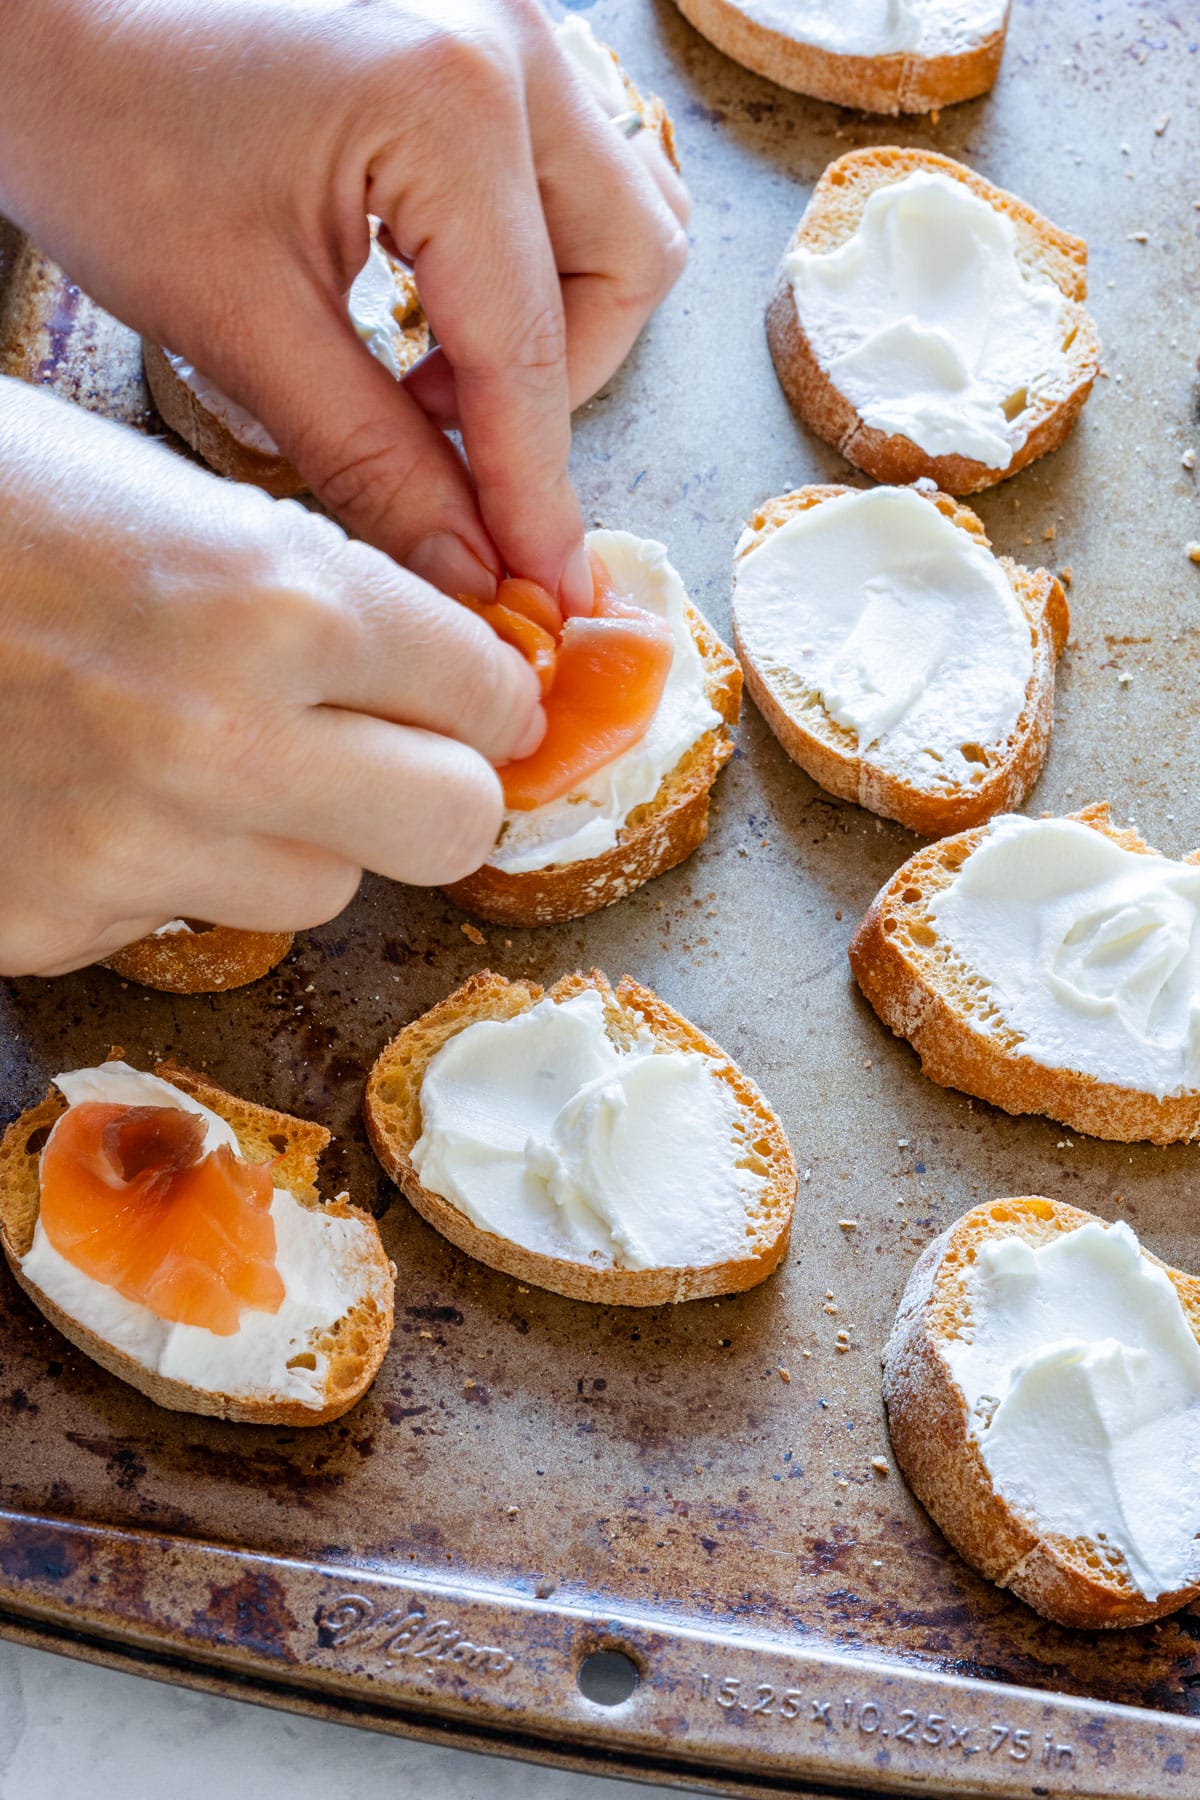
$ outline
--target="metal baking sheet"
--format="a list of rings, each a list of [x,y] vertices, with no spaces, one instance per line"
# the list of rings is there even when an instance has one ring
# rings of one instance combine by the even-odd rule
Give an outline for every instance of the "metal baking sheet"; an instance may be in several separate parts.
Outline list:
[[[932,1087],[855,994],[844,954],[854,922],[916,841],[821,792],[787,761],[751,708],[718,793],[709,843],[683,867],[602,915],[558,929],[470,936],[448,902],[370,879],[343,918],[303,937],[279,972],[241,994],[177,1000],[128,987],[103,970],[0,987],[4,1109],[32,1102],[56,1068],[98,1058],[115,1039],[138,1061],[169,1049],[240,1091],[323,1120],[338,1134],[326,1172],[376,1211],[399,1274],[396,1339],[375,1388],[348,1419],[311,1433],[233,1427],[160,1411],[82,1358],[0,1277],[0,1592],[4,1630],[75,1653],[378,1727],[738,1794],[1200,1795],[1200,1614],[1104,1638],[1052,1628],[959,1563],[891,1468],[880,1402],[879,1354],[911,1263],[929,1238],[970,1205],[996,1194],[1042,1192],[1132,1222],[1156,1253],[1200,1269],[1196,1149],[1101,1145]],[[1102,796],[1168,853],[1200,844],[1196,686],[1200,655],[1200,573],[1184,550],[1200,533],[1200,501],[1180,454],[1200,436],[1193,365],[1200,292],[1200,17],[1193,1],[1076,0],[1049,8],[1018,0],[996,94],[928,121],[876,122],[790,96],[724,62],[661,0],[597,0],[587,14],[673,110],[696,203],[693,266],[617,380],[579,417],[574,471],[589,515],[665,540],[708,615],[727,631],[730,552],[752,504],[799,482],[845,478],[845,464],[794,421],[775,385],[760,323],[774,262],[824,165],[854,144],[921,143],[958,155],[1087,237],[1106,372],[1066,448],[977,501],[998,550],[1072,571],[1073,632],[1061,673],[1055,746],[1032,805],[1058,812]],[[573,1304],[488,1272],[425,1227],[379,1174],[358,1121],[363,1073],[388,1035],[482,965],[548,981],[580,963],[636,973],[732,1051],[778,1105],[804,1171],[793,1251],[777,1277],[742,1297],[642,1313]],[[152,430],[132,340],[10,233],[0,237],[8,370]],[[642,1674],[631,1700],[605,1709],[578,1691],[579,1660],[598,1644],[625,1647]]]

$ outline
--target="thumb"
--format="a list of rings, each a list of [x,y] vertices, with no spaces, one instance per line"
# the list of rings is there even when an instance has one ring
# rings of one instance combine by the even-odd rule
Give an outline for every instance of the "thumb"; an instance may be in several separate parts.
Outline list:
[[[219,384],[260,419],[316,495],[347,529],[449,593],[490,597],[504,569],[481,518],[471,478],[459,454],[412,396],[373,357],[353,331],[342,301],[291,275],[291,283],[276,283],[274,304],[263,309],[259,290],[240,311],[252,325],[218,347],[205,364]]]

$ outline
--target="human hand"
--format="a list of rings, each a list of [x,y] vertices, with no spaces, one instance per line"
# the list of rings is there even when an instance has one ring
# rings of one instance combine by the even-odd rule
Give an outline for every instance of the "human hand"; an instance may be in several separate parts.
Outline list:
[[[179,352],[260,418],[314,491],[355,532],[447,589],[489,596],[503,567],[541,581],[573,611],[590,611],[591,590],[577,503],[568,477],[569,410],[610,376],[686,260],[684,191],[652,140],[625,143],[560,50],[536,0],[209,0],[5,0],[0,20],[6,99],[0,123],[0,203],[101,303],[138,330]],[[397,387],[346,325],[344,296],[367,251],[367,212],[380,215],[399,251],[412,261],[427,312],[453,375],[453,401],[475,485],[413,388]],[[446,381],[425,381],[426,398],[445,411]]]
[[[490,763],[529,752],[543,731],[536,680],[522,658],[470,613],[320,516],[197,470],[167,449],[15,382],[0,379],[0,704],[5,750],[0,819],[7,869],[0,891],[0,972],[52,974],[93,961],[179,915],[255,930],[303,929],[336,915],[354,894],[363,865],[404,882],[453,882],[485,861],[502,819],[501,786]]]

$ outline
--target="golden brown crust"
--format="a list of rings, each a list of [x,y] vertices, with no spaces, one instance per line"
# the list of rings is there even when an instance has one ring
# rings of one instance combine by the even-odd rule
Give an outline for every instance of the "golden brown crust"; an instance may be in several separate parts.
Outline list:
[[[272,970],[289,952],[295,939],[292,933],[265,933],[241,931],[230,927],[197,925],[186,933],[151,934],[103,959],[103,965],[123,978],[162,991],[180,994],[221,992],[251,983]]]
[[[370,1234],[363,1297],[318,1342],[329,1359],[326,1405],[316,1409],[291,1400],[273,1400],[205,1391],[150,1370],[63,1311],[24,1272],[22,1260],[31,1247],[39,1209],[39,1154],[51,1127],[66,1108],[62,1096],[54,1089],[6,1129],[0,1144],[0,1247],[17,1282],[56,1328],[91,1359],[163,1407],[243,1422],[297,1426],[323,1425],[349,1410],[372,1383],[386,1352],[392,1331],[394,1270],[384,1250],[375,1221],[342,1196],[322,1203],[316,1191],[317,1162],[331,1135],[322,1126],[228,1095],[204,1076],[165,1061],[154,1072],[225,1119],[236,1132],[242,1154],[252,1161],[275,1160],[274,1178],[304,1206],[364,1223]]]
[[[293,465],[281,455],[257,449],[242,442],[180,376],[162,348],[146,337],[141,342],[145,377],[154,405],[165,423],[216,472],[228,478],[251,483],[278,499],[296,497],[306,491],[306,485]]]
[[[429,1061],[448,1040],[479,1020],[513,1018],[537,1004],[548,992],[531,981],[511,981],[487,971],[476,974],[446,999],[404,1029],[380,1053],[369,1076],[363,1104],[368,1133],[380,1162],[417,1211],[451,1242],[494,1269],[568,1297],[610,1305],[650,1306],[742,1291],[767,1278],[786,1252],[797,1185],[795,1166],[783,1127],[762,1095],[717,1045],[646,989],[624,976],[614,991],[601,971],[565,976],[548,991],[552,1000],[565,1000],[591,987],[604,997],[613,1039],[628,1042],[644,1023],[661,1042],[715,1059],[720,1077],[732,1088],[743,1116],[753,1121],[754,1160],[769,1176],[766,1191],[748,1235],[750,1252],[744,1259],[701,1268],[621,1269],[571,1261],[534,1252],[475,1226],[455,1205],[422,1186],[410,1156],[421,1130],[420,1089]]]
[[[962,496],[995,485],[1064,441],[1089,394],[1099,369],[1100,345],[1095,326],[1085,308],[1087,251],[1084,241],[1056,227],[1023,202],[952,159],[933,152],[889,147],[849,152],[829,166],[821,177],[785,255],[801,245],[826,252],[853,236],[870,194],[923,169],[955,179],[1012,220],[1017,232],[1017,261],[1055,284],[1065,296],[1069,327],[1070,377],[1059,391],[1039,395],[1028,409],[1028,437],[1003,470],[960,455],[932,456],[903,435],[889,435],[867,425],[821,366],[799,321],[792,286],[781,263],[766,316],[768,342],[779,379],[794,409],[816,434],[835,446],[847,460],[882,482],[904,485],[928,477],[945,493]]]
[[[757,667],[739,631],[736,586],[733,605],[735,643],[751,696],[787,754],[826,790],[931,838],[961,831],[1022,804],[1041,772],[1052,733],[1056,662],[1065,647],[1071,622],[1063,585],[1046,570],[1030,571],[1006,558],[997,559],[1027,619],[1032,637],[1033,665],[1021,715],[998,755],[989,755],[986,774],[977,782],[940,791],[918,788],[878,765],[870,750],[860,756],[856,734],[832,721],[817,694],[786,698],[776,691],[769,673]],[[858,490],[831,485],[806,487],[766,502],[751,516],[739,555],[746,555],[789,519],[826,501]],[[916,490],[954,524],[986,548],[991,548],[982,523],[972,511],[948,495]]]
[[[1009,13],[999,28],[962,52],[928,57],[907,52],[873,56],[844,55],[804,43],[748,17],[734,0],[675,0],[684,17],[725,55],[785,88],[842,106],[884,114],[925,112],[984,94],[995,85],[1004,49]]]
[[[688,603],[688,624],[705,665],[706,695],[723,722],[699,740],[664,779],[654,797],[629,815],[612,850],[590,859],[512,875],[490,864],[443,890],[456,905],[488,922],[524,926],[563,922],[602,909],[680,863],[701,844],[707,833],[710,789],[734,748],[731,731],[740,714],[742,671],[736,659],[698,611]]]
[[[928,1246],[910,1276],[884,1356],[883,1390],[893,1450],[911,1488],[962,1557],[992,1581],[1011,1590],[1042,1615],[1064,1625],[1089,1629],[1139,1625],[1178,1609],[1200,1594],[1200,1584],[1149,1600],[1132,1584],[1124,1565],[1099,1547],[1043,1533],[996,1491],[970,1424],[965,1398],[951,1372],[944,1348],[965,1322],[963,1282],[982,1240],[1016,1235],[1035,1245],[1094,1221],[1094,1215],[1054,1201],[1034,1196],[999,1200],[974,1208]],[[1173,1281],[1194,1333],[1200,1338],[1200,1280],[1149,1257]]]
[[[931,844],[908,860],[878,894],[855,932],[849,948],[850,965],[861,990],[883,1022],[913,1045],[928,1079],[975,1096],[1013,1114],[1039,1113],[1080,1132],[1114,1141],[1187,1142],[1200,1138],[1200,1092],[1162,1099],[1067,1069],[1051,1067],[1016,1053],[1017,1034],[1000,1027],[985,1029],[979,977],[957,964],[929,918],[930,904],[955,878],[964,861],[987,833],[985,826]],[[1154,854],[1135,832],[1114,828],[1105,803],[1069,815],[1135,853]]]

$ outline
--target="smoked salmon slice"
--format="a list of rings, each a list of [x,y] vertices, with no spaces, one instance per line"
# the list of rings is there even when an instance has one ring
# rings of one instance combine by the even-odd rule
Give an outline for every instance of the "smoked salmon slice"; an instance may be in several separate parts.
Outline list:
[[[74,1267],[169,1322],[202,1327],[224,1337],[237,1332],[243,1309],[277,1313],[286,1291],[276,1266],[275,1226],[270,1211],[274,1188],[269,1165],[247,1164],[226,1145],[203,1154],[204,1119],[180,1108],[86,1102],[70,1107],[57,1124],[42,1154],[40,1217],[49,1242]]]
[[[551,596],[533,582],[510,580],[501,583],[494,602],[463,601],[525,655],[541,683],[547,727],[542,743],[530,756],[505,765],[500,771],[506,805],[513,811],[532,810],[564,796],[642,740],[658,708],[673,659],[673,638],[669,624],[619,593],[604,562],[593,551],[591,561],[595,597],[592,616],[563,619]]]

